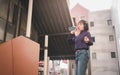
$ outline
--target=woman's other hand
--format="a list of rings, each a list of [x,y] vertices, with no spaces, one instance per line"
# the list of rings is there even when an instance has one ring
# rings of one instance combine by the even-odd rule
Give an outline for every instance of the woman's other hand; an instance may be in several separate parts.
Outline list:
[[[87,43],[89,42],[89,39],[86,35],[84,38],[84,42]]]

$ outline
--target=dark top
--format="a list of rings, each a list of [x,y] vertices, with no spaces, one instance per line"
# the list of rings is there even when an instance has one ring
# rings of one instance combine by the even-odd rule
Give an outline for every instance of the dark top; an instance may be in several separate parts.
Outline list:
[[[73,35],[75,34],[71,34],[68,36],[68,40],[70,44],[75,44],[75,50],[85,49],[88,50],[89,48],[89,46],[93,45],[93,41],[90,33],[86,31],[82,31],[78,36]],[[86,35],[89,39],[89,42],[87,43],[84,42],[84,38]]]

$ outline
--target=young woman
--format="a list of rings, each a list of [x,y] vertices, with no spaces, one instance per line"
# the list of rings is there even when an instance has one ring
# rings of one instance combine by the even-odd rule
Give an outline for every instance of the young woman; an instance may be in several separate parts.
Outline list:
[[[88,32],[89,26],[88,28],[88,23],[84,20],[80,20],[78,23],[77,27],[76,25],[76,30],[75,31],[71,31],[71,35],[70,33],[68,40],[70,44],[75,44],[75,54],[76,68],[76,75],[85,75],[88,61],[89,59],[89,46],[93,45],[93,43],[90,32]]]

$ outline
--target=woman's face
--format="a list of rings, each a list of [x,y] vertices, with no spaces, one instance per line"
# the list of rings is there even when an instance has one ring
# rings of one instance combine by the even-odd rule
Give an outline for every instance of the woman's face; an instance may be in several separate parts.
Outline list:
[[[77,30],[83,31],[84,29],[84,24],[83,23],[79,23],[76,27]]]

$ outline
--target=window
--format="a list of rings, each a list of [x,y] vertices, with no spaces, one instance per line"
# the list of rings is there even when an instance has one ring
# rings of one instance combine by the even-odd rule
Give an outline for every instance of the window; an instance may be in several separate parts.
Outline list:
[[[90,22],[90,27],[94,27],[94,22]]]
[[[95,37],[92,37],[93,42],[95,42]]]
[[[107,24],[110,25],[112,25],[112,20],[110,18],[108,21],[107,19]]]
[[[96,53],[94,51],[92,54],[92,59],[96,59]]]
[[[80,20],[81,18],[81,20],[85,20],[85,16],[81,16]]]
[[[73,21],[76,21],[76,19],[77,18],[73,17]]]
[[[115,52],[111,52],[111,58],[116,58],[116,53]]]
[[[114,39],[113,35],[109,35],[109,41],[114,41]]]
[[[76,19],[77,18],[73,17],[73,22],[76,27]]]

